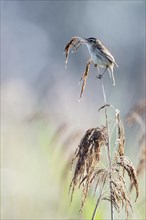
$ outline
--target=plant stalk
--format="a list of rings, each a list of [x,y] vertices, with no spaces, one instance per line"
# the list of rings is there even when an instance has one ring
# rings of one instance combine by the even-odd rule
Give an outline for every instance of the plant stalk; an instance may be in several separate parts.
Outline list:
[[[112,167],[111,158],[110,149],[110,145],[109,130],[108,120],[107,111],[107,104],[105,91],[103,83],[102,84],[102,88],[104,99],[105,108],[103,109],[105,109],[105,113],[106,125],[108,137],[107,144],[107,150],[109,165],[109,172],[110,188],[110,195],[112,195],[112,184],[111,186],[112,182]],[[111,197],[111,220],[114,220],[114,209],[112,199]]]
[[[93,213],[92,218],[91,220],[94,220],[96,213],[97,209],[99,205],[100,200],[102,196],[102,193],[104,188],[105,180],[101,188],[99,197],[98,197],[95,208]]]

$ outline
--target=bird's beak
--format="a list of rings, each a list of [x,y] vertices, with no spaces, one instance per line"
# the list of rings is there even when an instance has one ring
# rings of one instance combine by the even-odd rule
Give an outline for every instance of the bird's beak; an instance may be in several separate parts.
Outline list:
[[[86,38],[82,38],[87,42],[88,42],[88,39]]]
[[[86,38],[82,38],[84,42],[82,43],[86,43],[84,44],[88,43],[88,39]]]

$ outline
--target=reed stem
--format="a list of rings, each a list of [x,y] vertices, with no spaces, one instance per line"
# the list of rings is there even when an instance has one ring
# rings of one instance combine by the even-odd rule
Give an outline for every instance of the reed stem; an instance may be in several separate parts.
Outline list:
[[[108,121],[107,108],[107,104],[105,91],[103,83],[102,84],[102,89],[104,100],[105,107],[104,110],[105,108],[105,113],[106,125],[108,137],[107,144],[107,151],[109,166],[109,172],[110,188],[110,195],[112,196],[112,185],[111,187],[112,181],[112,165],[111,160],[110,145],[109,128]],[[114,220],[114,209],[112,201],[112,198],[111,199],[111,220]]]

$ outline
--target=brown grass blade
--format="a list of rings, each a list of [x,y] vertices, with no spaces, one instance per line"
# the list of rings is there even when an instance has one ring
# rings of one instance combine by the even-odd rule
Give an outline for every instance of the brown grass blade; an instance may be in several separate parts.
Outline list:
[[[120,118],[120,114],[119,110],[116,110],[116,119],[117,123],[118,135],[118,152],[120,156],[123,156],[124,154],[125,137],[124,125],[123,124],[122,120]]]
[[[80,97],[81,98],[85,88],[86,84],[86,82],[88,75],[91,63],[93,62],[91,61],[93,60],[89,59],[86,65],[86,68],[84,73],[80,81],[83,80],[82,86],[81,90]]]

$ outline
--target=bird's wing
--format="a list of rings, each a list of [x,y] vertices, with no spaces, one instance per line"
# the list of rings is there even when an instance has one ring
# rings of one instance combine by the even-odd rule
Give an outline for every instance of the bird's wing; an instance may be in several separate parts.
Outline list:
[[[100,54],[104,55],[105,54],[112,63],[113,63],[118,67],[117,63],[116,63],[114,58],[110,52],[108,51],[106,47],[100,44],[98,44],[98,50]]]

